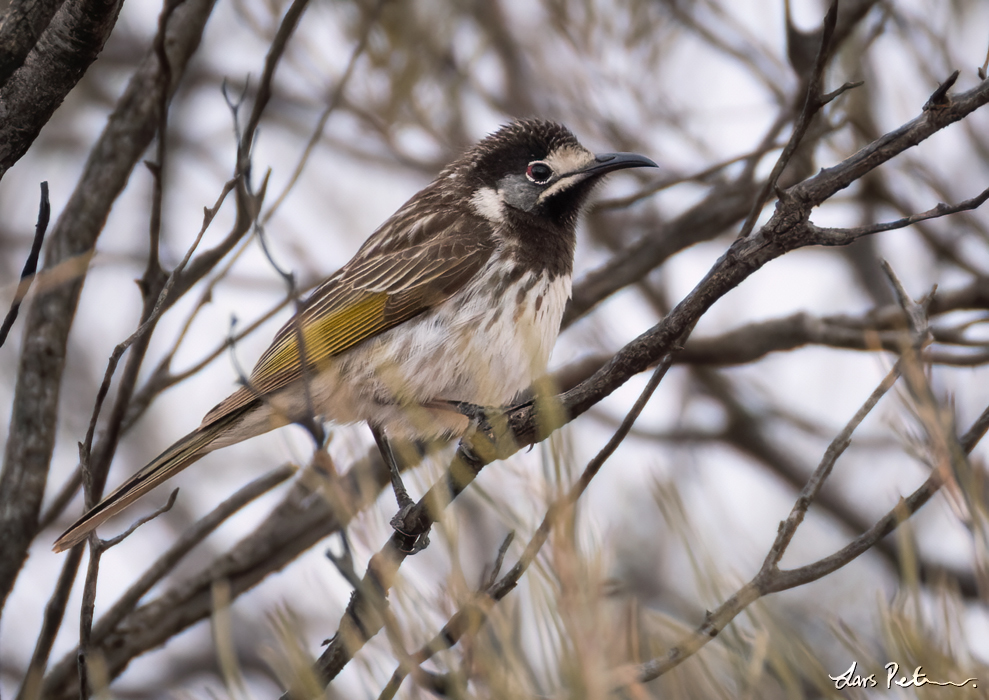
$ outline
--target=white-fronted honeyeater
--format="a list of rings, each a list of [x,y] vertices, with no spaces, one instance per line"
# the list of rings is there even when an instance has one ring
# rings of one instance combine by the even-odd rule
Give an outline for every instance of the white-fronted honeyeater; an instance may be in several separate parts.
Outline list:
[[[309,416],[336,423],[364,421],[388,438],[421,441],[462,436],[470,422],[454,405],[503,406],[544,373],[570,295],[577,215],[599,177],[618,169],[656,166],[650,159],[631,153],[594,154],[582,147],[567,127],[541,120],[523,120],[505,126],[467,151],[374,232],[352,259],[315,290],[297,314],[277,334],[246,383],[209,412],[195,431],[180,439],[82,517],[55,542],[54,549],[61,552],[80,542],[98,525],[205,454]]]

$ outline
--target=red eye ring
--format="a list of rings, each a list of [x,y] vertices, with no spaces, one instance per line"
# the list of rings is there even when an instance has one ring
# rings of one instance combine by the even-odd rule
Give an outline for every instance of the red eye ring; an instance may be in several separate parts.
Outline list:
[[[543,161],[534,161],[528,164],[526,171],[526,175],[529,180],[537,184],[545,184],[553,177],[554,173],[551,167]]]

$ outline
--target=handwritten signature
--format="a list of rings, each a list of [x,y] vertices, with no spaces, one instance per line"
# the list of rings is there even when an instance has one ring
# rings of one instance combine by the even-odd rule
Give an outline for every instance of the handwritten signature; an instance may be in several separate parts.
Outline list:
[[[894,685],[904,688],[928,685],[965,687],[971,682],[973,689],[978,687],[976,678],[969,678],[961,682],[932,680],[924,673],[921,666],[915,667],[912,676],[901,676],[897,678],[899,674],[899,665],[893,661],[884,665],[886,672],[885,688],[890,690]],[[856,672],[857,662],[853,661],[850,667],[843,673],[837,676],[828,676],[835,684],[835,689],[852,688],[874,688],[880,686],[875,674],[863,676]]]

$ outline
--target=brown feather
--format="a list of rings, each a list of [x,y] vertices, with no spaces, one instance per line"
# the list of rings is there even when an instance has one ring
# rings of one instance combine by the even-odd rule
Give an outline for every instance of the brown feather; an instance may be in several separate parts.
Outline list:
[[[215,407],[203,418],[201,429],[302,378],[303,374],[302,354],[310,367],[318,366],[332,357],[429,309],[454,295],[487,261],[494,249],[489,246],[468,245],[445,236],[413,247],[354,259],[313,292],[301,311],[278,331],[271,345],[261,357],[252,372],[248,386],[240,388]],[[303,353],[299,352],[299,320],[302,325]]]
[[[180,439],[81,517],[60,536],[53,546],[53,551],[62,552],[82,542],[89,532],[151,490],[198,460],[204,455],[215,438],[239,419],[241,414],[234,413],[206,428],[200,428]]]

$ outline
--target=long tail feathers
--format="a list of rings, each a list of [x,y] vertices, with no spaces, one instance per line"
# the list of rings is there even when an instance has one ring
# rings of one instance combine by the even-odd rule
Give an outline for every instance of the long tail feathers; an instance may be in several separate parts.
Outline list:
[[[237,412],[209,425],[198,429],[180,439],[85,514],[63,533],[53,545],[53,551],[61,552],[71,548],[85,539],[89,532],[163,482],[195,462],[210,451],[209,446],[241,416],[241,412]]]

